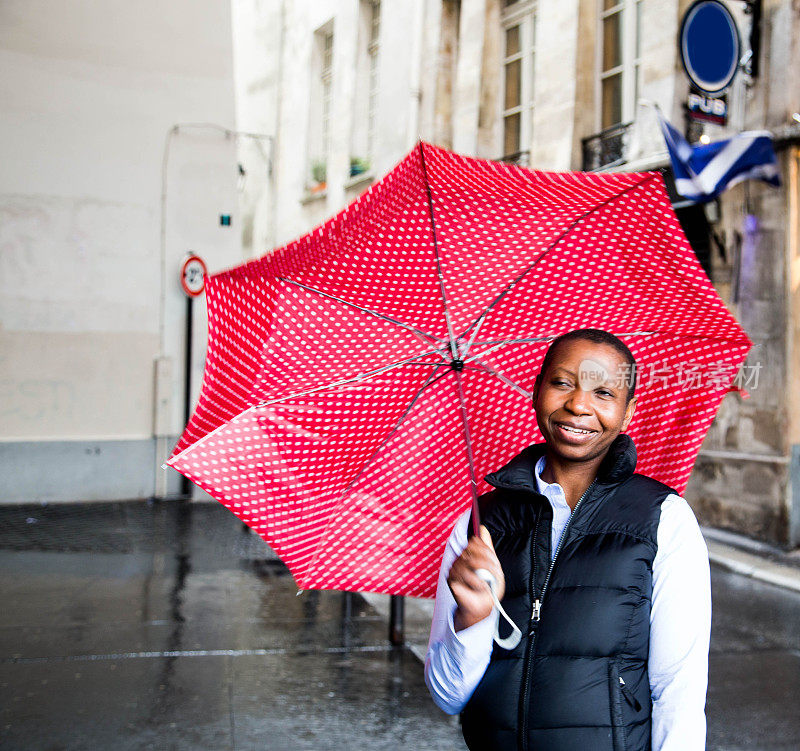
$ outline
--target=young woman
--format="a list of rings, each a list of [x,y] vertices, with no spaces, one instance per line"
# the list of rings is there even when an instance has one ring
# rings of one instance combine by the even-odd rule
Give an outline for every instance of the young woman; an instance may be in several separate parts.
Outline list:
[[[558,337],[549,348],[534,387],[533,404],[544,443],[531,446],[486,480],[495,488],[480,499],[482,536],[468,539],[470,511],[459,519],[448,542],[442,563],[425,670],[426,682],[437,704],[447,713],[461,713],[463,734],[471,751],[518,749],[537,751],[697,751],[705,748],[705,704],[711,611],[708,553],[694,516],[686,501],[658,481],[635,473],[636,449],[625,432],[635,412],[635,361],[628,347],[618,338],[601,330],[583,329]],[[523,636],[510,650],[492,642],[496,633],[510,630],[498,617],[488,585],[476,571],[488,570],[496,581],[495,594]]]

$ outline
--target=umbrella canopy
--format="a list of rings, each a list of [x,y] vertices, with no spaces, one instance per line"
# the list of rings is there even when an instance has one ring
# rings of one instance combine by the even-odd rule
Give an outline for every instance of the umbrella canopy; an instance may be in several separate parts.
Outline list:
[[[595,327],[617,334],[631,348],[639,367],[638,409],[628,431],[639,449],[638,470],[683,492],[701,441],[751,344],[700,268],[673,212],[659,173],[548,173],[462,156],[421,141],[391,172],[327,223],[264,257],[208,279],[209,341],[204,381],[196,409],[169,462],[257,531],[287,564],[300,587],[433,596],[445,538],[476,492],[488,489],[482,477],[540,438],[529,397],[544,354],[553,337],[576,328]]]

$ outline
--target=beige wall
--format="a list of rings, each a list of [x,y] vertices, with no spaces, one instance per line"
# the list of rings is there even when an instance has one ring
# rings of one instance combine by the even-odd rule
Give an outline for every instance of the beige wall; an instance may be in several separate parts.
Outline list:
[[[174,436],[183,425],[185,301],[177,281],[180,264],[188,249],[205,254],[212,270],[241,260],[237,207],[235,141],[215,128],[174,132],[163,184],[162,175],[168,131],[177,123],[208,123],[235,129],[229,4],[224,0],[129,3],[93,0],[7,0],[0,4],[0,213],[0,443],[0,501],[39,499],[35,486],[15,484],[17,475],[1,458],[14,455],[18,463],[34,445],[38,462],[63,455],[63,444],[92,444],[92,452],[105,441],[144,442],[151,458],[129,470],[130,485],[111,472],[96,497],[134,497],[153,484],[160,457],[154,458],[154,363],[159,354],[173,360],[172,378],[166,385],[166,429]],[[47,498],[81,499],[82,485],[69,483],[81,468],[57,466],[65,480]],[[233,226],[225,233],[218,224],[221,212],[233,215]],[[162,245],[162,186],[167,212]],[[202,347],[196,350],[194,370],[202,369]]]
[[[0,380],[3,384],[3,392],[0,396],[0,416],[5,430],[4,441],[13,441],[57,439],[63,440],[151,439],[153,423],[153,358],[158,349],[158,335],[132,332],[61,332],[56,335],[48,332],[13,331],[0,333],[0,349],[3,353],[0,365]]]

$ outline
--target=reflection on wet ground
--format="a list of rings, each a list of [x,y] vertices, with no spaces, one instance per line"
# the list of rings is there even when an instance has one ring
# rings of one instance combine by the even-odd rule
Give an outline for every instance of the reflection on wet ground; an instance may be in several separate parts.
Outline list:
[[[5,749],[361,749],[464,749],[457,721],[440,714],[427,695],[419,662],[409,650],[388,647],[386,622],[358,596],[332,592],[306,592],[299,596],[291,576],[265,544],[219,504],[135,503],[0,508],[0,748]],[[714,610],[708,703],[708,748],[712,751],[786,751],[800,748],[800,595],[714,568],[712,576]],[[421,621],[409,624],[409,637],[423,646],[427,625]]]
[[[708,748],[712,751],[737,751],[745,749],[764,751],[797,751],[800,747],[800,711],[797,706],[800,695],[800,593],[763,583],[734,573],[712,568],[713,619],[707,708],[708,724]]]
[[[428,697],[419,662],[408,650],[389,648],[385,622],[358,596],[335,592],[306,592],[299,596],[292,578],[266,545],[219,504],[139,503],[0,508],[0,569],[3,607],[0,611],[0,746],[4,749],[398,749],[464,749],[457,723],[439,712]]]

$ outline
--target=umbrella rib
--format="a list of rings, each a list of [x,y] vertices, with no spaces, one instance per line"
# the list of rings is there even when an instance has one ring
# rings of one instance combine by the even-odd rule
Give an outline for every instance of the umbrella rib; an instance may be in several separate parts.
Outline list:
[[[481,341],[482,342],[473,342],[474,345],[492,345],[487,349],[482,351],[476,355],[472,355],[464,358],[464,362],[471,362],[479,359],[480,357],[495,351],[505,346],[516,344],[532,343],[552,341],[560,335],[558,334],[552,334],[539,337],[528,337],[513,339]],[[660,333],[667,333],[653,330],[640,331],[615,334],[618,337],[629,337],[654,335]]]
[[[465,438],[467,459],[470,477],[470,492],[472,500],[472,529],[475,536],[480,536],[480,521],[478,501],[477,484],[472,444],[462,380],[461,372],[454,370],[456,377],[456,390],[458,394]]]
[[[438,245],[435,217],[433,206],[432,194],[426,170],[423,145],[420,139],[419,146],[422,172],[426,190],[433,238],[433,248],[435,257],[437,274],[438,281],[440,288],[451,353],[453,360],[458,359],[458,352],[455,334],[449,312],[447,297]]]
[[[492,375],[511,388],[526,398],[531,398],[533,394],[532,392],[527,390],[506,376],[485,363],[477,356],[473,359],[478,363],[479,369]]]
[[[314,388],[289,394],[276,399],[259,401],[255,406],[267,406],[285,401],[294,398],[307,395],[357,381],[362,381],[401,366],[413,363],[415,361],[433,354],[437,354],[441,355],[440,347],[414,356],[403,360],[394,362],[376,369]]]
[[[356,381],[362,381],[401,366],[414,363],[414,361],[433,354],[441,354],[440,348],[419,354],[407,359],[395,362],[374,370],[363,373],[318,387],[296,392],[271,400],[262,400],[257,403],[246,408],[199,439],[168,460],[163,466],[170,465],[190,450],[197,448],[232,422],[238,420],[250,412],[258,408],[286,401],[295,398],[315,393]],[[437,363],[437,367],[441,364],[445,364],[444,358],[442,363]]]
[[[541,337],[534,337],[521,339],[501,340],[495,340],[491,342],[486,342],[482,344],[492,344],[488,349],[482,351],[476,355],[466,356],[463,358],[465,363],[471,362],[484,355],[488,354],[511,344],[528,343],[545,342],[554,340],[559,335],[555,334]]]
[[[499,347],[514,344],[531,343],[544,342],[549,341],[557,337],[557,333],[552,335],[546,335],[539,337],[526,337],[507,339],[501,339],[481,341],[474,341],[473,346],[488,346],[490,345]],[[472,357],[478,357],[478,355]]]
[[[559,235],[553,240],[547,250],[543,253],[504,288],[489,304],[484,310],[464,331],[460,337],[464,337],[474,326],[474,330],[465,349],[465,353],[469,350],[489,312],[515,287],[566,237],[570,234],[575,227],[589,216],[603,208],[630,192],[655,179],[657,175],[652,175],[610,197],[588,210],[578,217]]]
[[[285,283],[293,285],[320,296],[340,303],[358,310],[372,316],[406,329],[417,335],[426,339],[425,343],[438,342],[439,338],[427,332],[421,330],[413,326],[376,311],[369,309],[319,289],[285,277],[276,277],[276,279]]]

